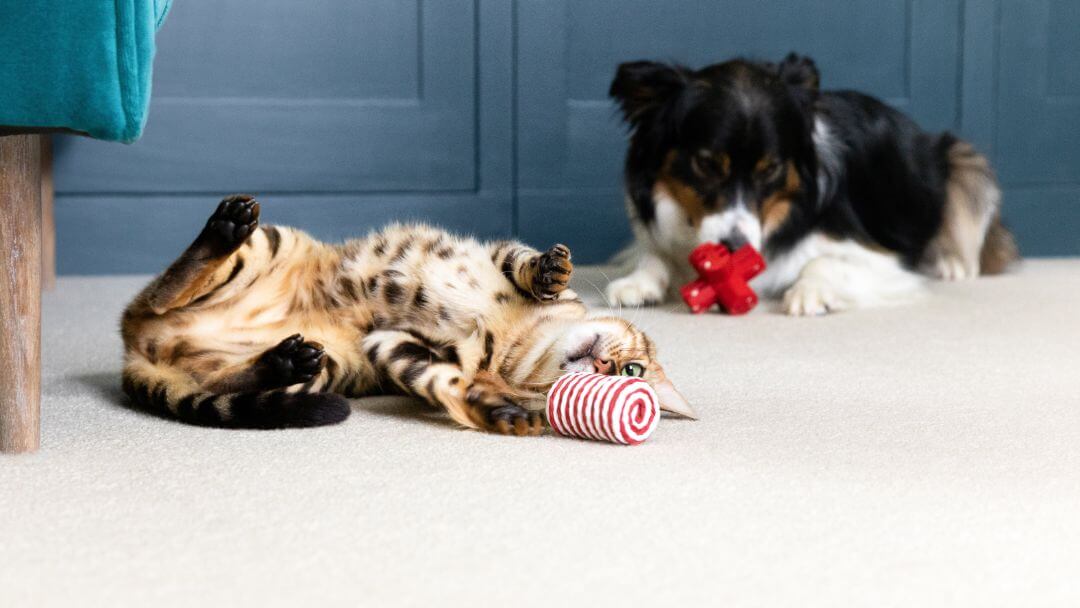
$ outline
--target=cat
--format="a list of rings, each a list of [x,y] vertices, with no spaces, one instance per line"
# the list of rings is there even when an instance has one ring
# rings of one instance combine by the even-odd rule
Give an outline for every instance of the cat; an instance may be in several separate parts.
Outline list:
[[[125,354],[123,389],[137,405],[190,423],[236,428],[271,428],[317,426],[342,422],[351,412],[346,397],[406,393],[445,409],[453,420],[465,427],[504,434],[535,435],[542,433],[544,395],[556,378],[567,372],[582,371],[642,377],[654,388],[665,410],[695,417],[657,361],[655,343],[629,322],[615,317],[588,318],[584,304],[568,286],[573,267],[569,248],[559,244],[542,253],[515,241],[483,243],[424,225],[392,225],[365,238],[338,245],[323,244],[297,229],[259,225],[260,205],[249,195],[233,195],[223,199],[193,243],[125,308],[121,325]]]

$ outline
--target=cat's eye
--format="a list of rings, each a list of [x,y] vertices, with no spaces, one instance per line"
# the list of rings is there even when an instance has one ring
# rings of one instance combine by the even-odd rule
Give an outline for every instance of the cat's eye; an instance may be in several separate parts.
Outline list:
[[[622,367],[620,374],[624,376],[637,377],[642,377],[645,370],[641,364],[635,363],[629,363]]]

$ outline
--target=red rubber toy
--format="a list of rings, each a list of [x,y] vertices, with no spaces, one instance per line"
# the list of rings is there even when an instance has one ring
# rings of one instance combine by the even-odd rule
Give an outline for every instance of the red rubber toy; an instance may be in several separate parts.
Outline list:
[[[698,279],[682,287],[681,295],[694,314],[706,312],[714,304],[719,304],[724,311],[732,315],[740,315],[752,310],[759,300],[747,282],[763,271],[766,265],[762,256],[749,244],[744,245],[732,253],[722,244],[706,243],[695,248],[688,258],[699,275]]]

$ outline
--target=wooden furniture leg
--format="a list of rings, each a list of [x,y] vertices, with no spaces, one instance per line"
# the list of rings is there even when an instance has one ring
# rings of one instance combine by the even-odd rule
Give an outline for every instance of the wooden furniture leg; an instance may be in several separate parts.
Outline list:
[[[56,283],[56,240],[54,212],[53,156],[51,135],[44,134],[39,136],[41,145],[41,196],[42,218],[42,275],[41,280],[43,290],[52,290]]]
[[[0,136],[0,452],[29,452],[38,449],[40,438],[40,377],[41,225],[40,140],[37,135]]]

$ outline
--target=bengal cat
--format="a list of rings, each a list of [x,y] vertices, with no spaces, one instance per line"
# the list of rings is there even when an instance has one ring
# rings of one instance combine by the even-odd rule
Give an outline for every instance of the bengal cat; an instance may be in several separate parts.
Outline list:
[[[656,360],[654,342],[628,322],[614,317],[588,318],[584,304],[567,286],[572,270],[570,250],[559,244],[542,253],[516,242],[481,243],[423,225],[394,225],[361,239],[335,245],[322,243],[296,229],[259,225],[259,204],[249,195],[225,197],[189,248],[134,299],[123,314],[122,333],[125,349],[123,389],[140,406],[195,424],[247,428],[313,426],[338,423],[351,413],[346,397],[406,393],[446,409],[452,419],[465,427],[515,435],[536,435],[542,431],[544,394],[558,376],[573,370],[644,377],[657,391],[665,410],[694,415]]]

